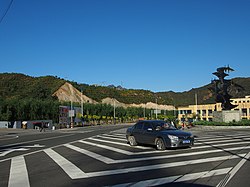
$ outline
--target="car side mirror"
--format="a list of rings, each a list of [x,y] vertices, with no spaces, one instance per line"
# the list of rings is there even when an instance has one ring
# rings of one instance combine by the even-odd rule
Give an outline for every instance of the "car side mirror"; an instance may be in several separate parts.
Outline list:
[[[152,128],[148,128],[147,130],[148,132],[152,132],[154,130]]]

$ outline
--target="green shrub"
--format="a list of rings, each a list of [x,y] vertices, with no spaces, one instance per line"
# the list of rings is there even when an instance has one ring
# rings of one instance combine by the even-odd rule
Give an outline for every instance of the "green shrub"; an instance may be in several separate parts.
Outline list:
[[[250,120],[242,120],[238,122],[234,121],[228,123],[224,122],[219,122],[203,121],[198,121],[194,122],[194,125],[198,125],[209,126],[250,126]]]

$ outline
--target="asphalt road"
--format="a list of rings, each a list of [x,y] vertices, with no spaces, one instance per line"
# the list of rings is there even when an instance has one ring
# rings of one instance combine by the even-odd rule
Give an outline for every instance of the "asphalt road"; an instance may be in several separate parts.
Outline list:
[[[172,149],[164,151],[156,151],[154,147],[148,146],[141,146],[131,147],[126,143],[125,132],[127,125],[111,125],[109,126],[100,126],[69,129],[41,132],[34,130],[0,130],[0,187],[17,187],[62,186],[115,186],[119,187],[126,186],[185,186],[204,187],[209,186],[228,187],[239,186],[244,187],[250,184],[249,174],[250,168],[250,129],[212,129],[208,130],[195,128],[189,129],[196,137],[194,148],[182,149]]]

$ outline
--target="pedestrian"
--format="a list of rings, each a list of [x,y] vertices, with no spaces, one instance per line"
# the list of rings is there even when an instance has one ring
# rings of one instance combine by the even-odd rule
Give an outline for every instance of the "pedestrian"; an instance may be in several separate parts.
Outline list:
[[[42,122],[40,130],[40,132],[44,131],[45,132],[44,124],[45,126],[44,122]]]

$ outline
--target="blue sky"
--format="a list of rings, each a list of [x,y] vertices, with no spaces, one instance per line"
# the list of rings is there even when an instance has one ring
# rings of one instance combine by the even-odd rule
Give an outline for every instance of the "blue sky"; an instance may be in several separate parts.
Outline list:
[[[250,77],[250,0],[34,0],[14,0],[8,13],[0,24],[0,73],[9,72],[22,73],[32,76],[42,76],[51,75],[56,76],[80,83],[107,85],[113,84],[117,86],[121,85],[126,88],[151,90],[155,92],[172,90],[176,92],[185,91],[210,83],[211,79],[215,78],[212,74],[218,67],[230,65],[235,71],[230,73],[228,78],[241,77]],[[0,16],[3,15],[11,0],[0,0]]]

